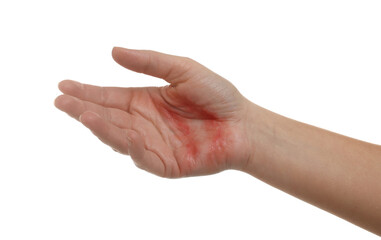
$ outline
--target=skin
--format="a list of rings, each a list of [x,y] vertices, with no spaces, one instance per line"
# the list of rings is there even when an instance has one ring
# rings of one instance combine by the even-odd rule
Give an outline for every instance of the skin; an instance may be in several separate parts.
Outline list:
[[[337,134],[286,118],[256,105],[245,98],[239,92],[230,82],[191,59],[151,51],[114,48],[112,54],[115,61],[128,69],[163,79],[170,84],[164,87],[122,88],[93,86],[69,80],[63,81],[58,85],[63,94],[55,100],[56,107],[78,120],[103,142],[122,154],[130,155],[136,165],[140,168],[162,177],[173,178],[211,174],[230,169],[236,169],[250,174],[284,191],[381,236],[381,147]]]

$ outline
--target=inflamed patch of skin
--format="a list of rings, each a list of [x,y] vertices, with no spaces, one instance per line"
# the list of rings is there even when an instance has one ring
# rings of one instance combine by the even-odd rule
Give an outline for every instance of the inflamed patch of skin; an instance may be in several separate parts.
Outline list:
[[[219,119],[218,117],[201,106],[197,106],[192,102],[181,96],[176,95],[166,96],[161,95],[160,97],[152,95],[154,105],[163,121],[175,136],[181,143],[181,147],[177,152],[176,160],[178,163],[180,172],[186,175],[194,170],[198,168],[215,169],[223,168],[224,161],[226,160],[226,151],[230,144],[230,128],[229,123],[225,120]]]

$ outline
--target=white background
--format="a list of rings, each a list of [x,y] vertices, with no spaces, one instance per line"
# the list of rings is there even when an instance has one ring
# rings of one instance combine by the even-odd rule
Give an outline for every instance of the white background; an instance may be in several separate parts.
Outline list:
[[[111,52],[113,46],[154,50],[191,57],[233,82],[246,97],[257,104],[283,115],[346,135],[377,144],[381,143],[380,83],[381,77],[381,1],[339,1],[331,0],[309,1],[153,1],[136,0],[112,1],[13,1],[1,0],[0,5],[0,107],[1,111],[0,190],[0,239],[245,239],[379,239],[375,235],[273,188],[248,175],[233,170],[211,176],[173,180],[160,178],[137,169],[128,157],[120,155],[104,145],[79,123],[54,108],[53,101],[59,93],[57,86],[59,81],[67,78],[98,85],[127,86],[164,85],[163,81],[125,70],[112,61]]]

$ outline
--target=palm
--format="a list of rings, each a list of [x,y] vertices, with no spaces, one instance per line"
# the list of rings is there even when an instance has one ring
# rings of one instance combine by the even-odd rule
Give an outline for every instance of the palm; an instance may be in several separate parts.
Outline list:
[[[227,81],[198,64],[189,60],[179,63],[172,63],[172,67],[168,72],[158,71],[159,62],[150,69],[145,66],[143,70],[138,69],[139,65],[132,66],[116,56],[116,60],[123,65],[133,70],[164,78],[172,84],[168,86],[157,88],[153,87],[145,88],[102,88],[65,81],[61,84],[60,88],[66,95],[60,97],[56,104],[61,109],[76,118],[81,116],[81,121],[105,142],[119,152],[131,155],[137,165],[142,168],[161,176],[174,177],[215,173],[225,169],[234,164],[231,159],[239,161],[246,156],[237,149],[239,145],[245,144],[241,123],[244,113],[242,98],[236,89]],[[136,64],[140,64],[137,56],[133,56]],[[95,117],[94,112],[100,115]]]

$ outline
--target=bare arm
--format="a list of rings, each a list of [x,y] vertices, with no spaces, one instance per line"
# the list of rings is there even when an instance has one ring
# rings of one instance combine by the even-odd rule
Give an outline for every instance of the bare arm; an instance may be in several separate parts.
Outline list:
[[[122,154],[129,154],[138,167],[162,177],[172,178],[211,174],[228,169],[238,169],[248,173],[284,191],[319,207],[377,234],[381,235],[381,146],[359,141],[286,118],[255,105],[242,96],[230,82],[191,59],[149,51],[114,48],[113,57],[121,65],[131,70],[164,79],[169,85],[162,87],[123,88],[94,86],[71,81],[62,81],[59,86],[63,94],[56,99],[55,106],[79,121],[103,142]]]
[[[248,121],[251,135],[253,151],[247,166],[242,170],[286,192],[377,234],[381,236],[381,147],[337,134],[281,116],[250,103],[251,109]]]

